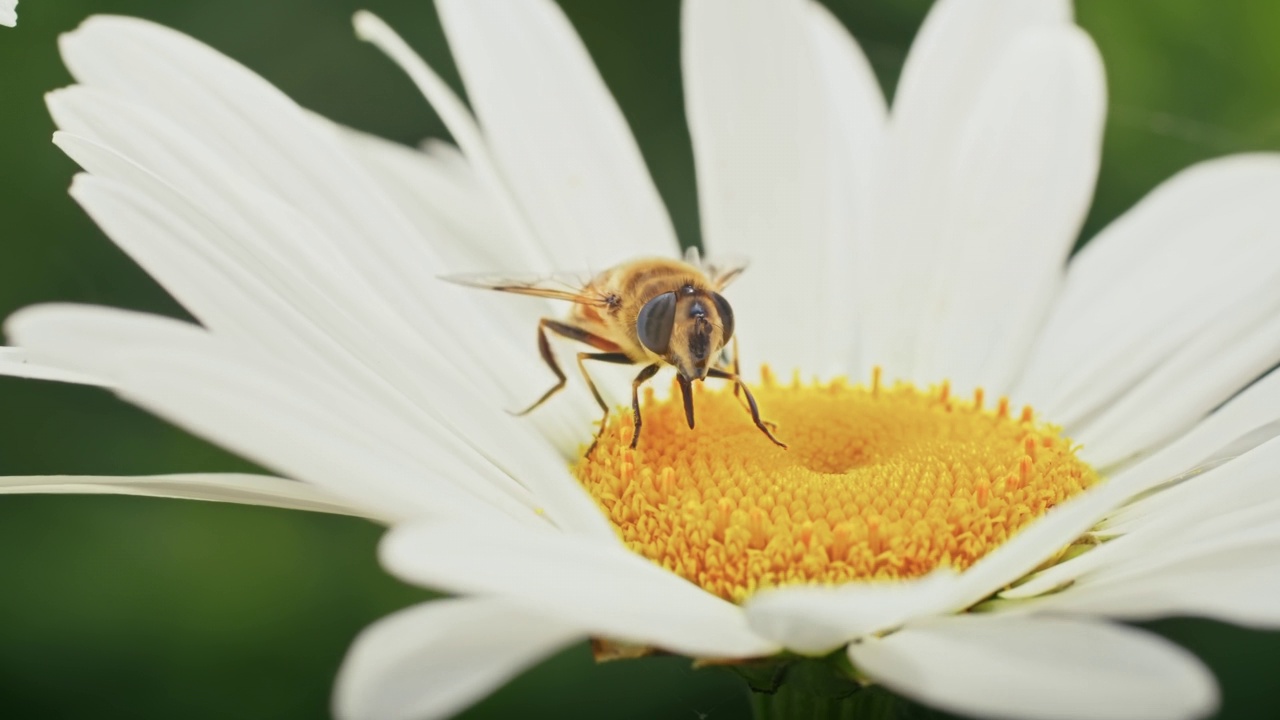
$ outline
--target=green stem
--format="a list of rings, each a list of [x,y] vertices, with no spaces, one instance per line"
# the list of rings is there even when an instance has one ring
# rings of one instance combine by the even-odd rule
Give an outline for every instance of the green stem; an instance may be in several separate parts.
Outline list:
[[[739,674],[746,679],[751,690],[751,703],[755,720],[890,720],[902,717],[904,706],[897,697],[881,688],[864,686],[851,679],[851,668],[841,659],[792,659],[777,661],[753,667],[738,667]]]
[[[842,698],[821,697],[793,691],[785,687],[772,694],[752,692],[751,702],[754,720],[889,720],[901,717],[899,701],[891,694],[878,688],[865,688],[849,696]]]

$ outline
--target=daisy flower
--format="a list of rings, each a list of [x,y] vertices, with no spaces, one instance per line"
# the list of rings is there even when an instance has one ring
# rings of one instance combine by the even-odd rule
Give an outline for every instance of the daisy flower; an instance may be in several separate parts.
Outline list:
[[[624,120],[566,18],[550,0],[437,2],[471,102],[464,104],[385,24],[360,13],[355,29],[409,73],[457,142],[408,149],[338,126],[301,109],[258,76],[190,38],[140,20],[97,16],[62,39],[62,54],[77,84],[49,95],[58,145],[83,167],[70,192],[107,234],[170,291],[199,324],[100,307],[40,306],[9,318],[5,372],[96,383],[281,475],[10,479],[4,491],[110,491],[259,503],[358,514],[389,524],[380,559],[393,575],[454,597],[408,608],[373,625],[355,642],[338,681],[334,711],[345,719],[449,716],[556,650],[590,637],[601,659],[663,651],[736,668],[751,680],[762,717],[842,711],[874,684],[950,712],[1006,718],[1199,718],[1217,707],[1215,681],[1190,653],[1122,621],[1191,614],[1257,627],[1278,626],[1280,373],[1257,379],[1280,358],[1280,157],[1248,154],[1205,163],[1180,172],[1071,257],[1097,172],[1105,102],[1102,62],[1064,0],[939,0],[915,40],[889,109],[858,45],[821,6],[801,0],[684,0],[682,61],[706,252],[750,256],[753,267],[728,291],[745,359],[769,364],[752,387],[787,450],[758,433],[729,389],[698,385],[696,430],[664,391],[644,398],[644,435],[633,451],[629,410],[610,415],[594,453],[583,457],[599,412],[580,383],[527,418],[509,416],[549,382],[532,346],[536,319],[564,308],[450,286],[439,275],[467,271],[600,269],[643,256],[676,256],[678,240]],[[797,699],[795,675],[825,667],[840,690]],[[599,381],[627,401],[625,377]]]

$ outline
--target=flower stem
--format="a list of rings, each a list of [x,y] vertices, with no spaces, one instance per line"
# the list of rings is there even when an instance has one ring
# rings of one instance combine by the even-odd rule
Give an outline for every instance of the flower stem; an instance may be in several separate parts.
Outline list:
[[[751,691],[751,703],[755,720],[890,720],[902,717],[905,707],[897,697],[879,687],[866,687],[850,679],[849,669],[827,659],[793,659],[752,667],[738,667],[738,672],[747,681]]]
[[[866,688],[846,697],[834,698],[811,695],[784,688],[773,694],[752,692],[751,700],[754,720],[892,720],[902,717],[902,709],[898,700],[891,694],[878,688]]]

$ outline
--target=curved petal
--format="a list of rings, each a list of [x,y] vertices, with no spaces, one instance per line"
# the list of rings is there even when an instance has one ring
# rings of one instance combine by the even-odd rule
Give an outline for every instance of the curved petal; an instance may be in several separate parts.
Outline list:
[[[32,361],[28,353],[21,348],[9,347],[0,347],[0,375],[14,377],[89,385],[102,385],[102,380],[53,366]]]
[[[533,327],[536,315],[519,316],[493,298],[431,280],[449,294],[448,310],[410,319],[401,316],[378,294],[376,279],[351,270],[347,257],[368,251],[357,243],[345,242],[266,189],[258,186],[185,130],[152,111],[80,85],[49,95],[49,105],[60,124],[85,134],[57,133],[54,141],[97,176],[122,182],[144,195],[100,181],[78,178],[72,192],[116,241],[209,328],[318,365],[336,364],[335,381],[346,381],[371,374],[395,378],[396,390],[430,412],[442,414],[441,398],[467,388],[473,396],[466,401],[483,402],[496,411],[545,381],[530,343],[515,340]],[[103,211],[101,196],[105,187],[129,197],[128,207]],[[455,335],[439,318],[470,317],[465,338]],[[164,231],[145,234],[137,226],[169,225]],[[512,363],[509,358],[524,349],[528,362]],[[579,427],[585,427],[594,410],[580,412]],[[529,432],[514,437],[537,442]],[[126,223],[122,216],[143,216]],[[489,450],[503,455],[503,445]],[[286,321],[269,328],[277,317]]]
[[[445,123],[494,205],[495,211],[503,221],[509,243],[505,245],[503,266],[480,268],[486,271],[519,268],[523,270],[552,271],[574,270],[582,266],[582,253],[555,240],[537,237],[511,189],[472,114],[447,84],[411,49],[409,45],[378,17],[366,11],[360,11],[353,16],[357,36],[374,44],[404,71],[424,95]],[[533,422],[566,456],[572,456],[586,439],[581,431],[599,414],[594,401],[584,387],[572,384],[540,412]],[[537,360],[530,347],[528,351],[513,350],[510,355],[489,355],[504,357],[527,357],[530,364],[537,366]],[[534,310],[548,307],[543,302],[525,305]],[[496,308],[496,302],[482,305]]]
[[[463,270],[519,267],[525,261],[515,259],[519,243],[498,211],[498,204],[475,167],[452,146],[439,141],[428,141],[422,150],[410,148],[370,135],[329,123],[388,195],[427,236],[445,232],[456,238],[439,249],[447,267]],[[527,342],[507,357],[510,372],[493,379],[510,387],[519,384],[510,406],[526,406],[534,394],[552,380],[537,358],[532,336],[540,318],[563,313],[564,305],[529,297],[517,299],[495,293],[475,293],[473,301],[486,316],[507,321],[503,334]],[[584,385],[573,383],[534,414],[524,418],[568,457],[574,457],[590,434],[590,428],[599,416],[599,408]],[[600,388],[608,400],[614,400],[611,386]],[[617,387],[626,388],[629,376]],[[619,403],[630,399],[620,396]]]
[[[1223,316],[1200,333],[1172,351],[1160,365],[1140,379],[1117,400],[1111,403],[1095,417],[1082,424],[1072,438],[1083,446],[1081,456],[1096,467],[1113,465],[1153,447],[1193,425],[1203,416],[1280,361],[1280,263],[1278,259],[1275,274],[1223,312]]]
[[[949,188],[934,219],[947,229],[933,261],[934,279],[924,291],[922,317],[914,330],[921,338],[918,378],[934,379],[948,377],[957,388],[983,387],[993,394],[1007,394],[1061,283],[1067,257],[1085,218],[1098,169],[1105,115],[1105,77],[1100,55],[1087,34],[1072,25],[1024,31],[996,65],[975,102],[949,169]]]
[[[965,147],[970,121],[1000,63],[1028,31],[1068,26],[1072,18],[1069,0],[942,0],[934,4],[911,47],[894,98],[878,174],[873,217],[861,297],[864,306],[877,308],[863,329],[865,362],[883,366],[887,376],[919,379],[916,364],[921,361],[922,334],[917,331],[922,318],[938,309],[926,306],[936,277],[948,270],[939,251],[952,237],[947,208],[954,193],[963,189],[951,171]]]
[[[654,646],[687,655],[716,658],[738,658],[772,654],[778,646],[752,633],[740,608],[708,593],[624,548],[547,531],[495,525],[428,522],[396,526],[386,535],[379,551],[383,566],[408,582],[449,592],[502,597],[526,604],[540,614],[582,627],[587,633]]]
[[[528,493],[507,478],[485,474],[482,468],[456,452],[449,440],[416,430],[415,424],[373,408],[350,389],[313,375],[305,366],[283,364],[265,355],[237,349],[220,342],[196,326],[164,318],[106,308],[45,306],[25,309],[9,319],[6,329],[24,346],[65,366],[106,377],[124,398],[288,476],[311,481],[351,501],[398,519],[443,514],[461,517],[504,513],[538,523]]]
[[[47,101],[57,122],[66,132],[55,134],[55,142],[90,172],[124,182],[150,196],[156,204],[189,220],[208,238],[193,248],[168,248],[168,253],[218,259],[239,284],[262,283],[259,302],[264,295],[282,295],[274,304],[292,304],[331,334],[341,335],[332,325],[348,315],[359,315],[361,326],[379,329],[382,343],[359,342],[348,346],[368,351],[395,339],[416,340],[420,350],[413,355],[432,355],[420,333],[437,342],[451,333],[433,318],[419,316],[411,322],[398,313],[379,287],[387,280],[374,270],[367,274],[358,270],[374,252],[349,240],[345,242],[302,212],[297,200],[273,192],[284,180],[265,179],[242,159],[214,149],[209,135],[198,136],[151,107],[124,100],[110,92],[82,85],[50,94]],[[173,278],[146,266],[176,296],[194,278]],[[113,238],[133,255],[141,241],[133,242],[127,233],[115,232]],[[493,319],[474,316],[470,336]],[[318,126],[309,116],[298,121],[314,132]],[[187,307],[199,317],[203,307]],[[144,264],[154,253],[138,258]],[[245,316],[226,320],[243,323]],[[172,263],[158,269],[173,271]],[[465,304],[457,312],[467,315]]]
[[[1129,533],[1106,544],[1132,548],[1127,559],[1142,563],[1155,562],[1162,557],[1175,558],[1180,554],[1209,551],[1219,542],[1231,542],[1233,537],[1272,526],[1274,517],[1263,512],[1260,508],[1275,507],[1280,500],[1280,470],[1280,440],[1272,439],[1240,457],[1224,463],[1205,473],[1146,499],[1160,507],[1152,509],[1151,514],[1129,524]]]
[[[519,242],[503,220],[496,201],[476,167],[454,147],[441,141],[427,141],[422,149],[415,149],[325,121],[336,131],[378,184],[414,223],[421,226],[426,237],[446,233],[455,239],[440,246],[443,262],[454,271],[520,267],[524,260],[517,260]],[[511,354],[502,354],[510,371],[491,380],[512,388],[509,404],[514,407],[528,406],[529,398],[552,380],[537,357],[532,333],[542,317],[560,315],[564,304],[527,297],[515,299],[495,293],[470,293],[483,315],[504,321],[502,333],[523,343]],[[569,457],[575,457],[580,445],[589,437],[591,424],[599,418],[599,408],[585,387],[574,383],[526,419]],[[611,400],[610,388],[601,388]],[[545,264],[541,258],[529,266]]]
[[[1048,26],[1069,24],[1073,18],[1070,0],[940,0],[933,5],[910,48],[895,95],[893,113],[894,131],[914,134],[922,146],[916,152],[923,156],[945,142],[946,124],[937,122],[939,118],[955,117],[951,113],[973,103],[990,74],[1011,43],[1024,31]]]
[[[554,269],[556,259],[550,255],[551,250],[534,232],[507,184],[473,115],[457,95],[394,30],[377,16],[362,9],[353,15],[353,24],[357,37],[374,45],[402,70],[416,86],[445,124],[465,157],[472,164],[482,184],[489,192],[510,233],[512,260],[537,268]],[[549,262],[552,266],[543,268]]]
[[[438,237],[446,233],[455,240],[440,245],[445,266],[457,272],[502,267],[509,262],[515,240],[496,212],[496,204],[474,169],[455,147],[441,141],[432,141],[423,148],[412,148],[316,117],[317,121],[328,124],[384,192],[421,231],[423,237]]]
[[[1258,506],[1269,506],[1280,499],[1275,468],[1280,465],[1280,441],[1273,440],[1244,451],[1240,457],[1211,463],[1178,484],[1138,501],[1145,508],[1143,513],[1103,527],[1106,534],[1124,533],[1090,551],[1042,571],[1023,584],[1000,593],[1005,598],[1026,598],[1046,593],[1098,572],[1115,574],[1114,568],[1136,562],[1142,564],[1155,562],[1157,558],[1205,550],[1217,536],[1268,523],[1269,516],[1253,517]],[[1125,519],[1128,508],[1117,515]],[[1126,479],[1118,478],[1112,482],[1124,483]]]
[[[823,655],[858,638],[898,627],[924,613],[931,612],[936,605],[939,594],[947,592],[955,584],[955,573],[943,569],[919,580],[895,583],[875,582],[846,584],[837,586],[814,586],[788,587],[762,591],[749,599],[744,607],[750,627],[763,637],[773,640],[786,649],[807,655]]]
[[[1178,558],[1159,552],[1119,568],[1104,568],[1062,592],[1030,604],[1028,609],[1058,613],[1099,614],[1127,620],[1140,621],[1172,616],[1190,616],[1205,617],[1253,628],[1271,630],[1280,628],[1280,607],[1275,600],[1280,589],[1280,528],[1273,520],[1268,526],[1259,527],[1247,537],[1220,541],[1206,553],[1187,547]],[[1280,504],[1273,502],[1264,508],[1274,518]]]
[[[305,483],[268,476],[226,473],[199,473],[144,476],[0,476],[0,494],[110,494],[234,503],[358,516],[389,524],[394,518],[343,500]]]
[[[1126,484],[1135,494],[1176,481],[1184,481],[1203,474],[1250,451],[1275,437],[1280,431],[1276,424],[1280,419],[1280,371],[1272,371],[1212,413],[1189,431],[1157,452],[1112,475],[1112,482]],[[1106,520],[1109,528],[1151,513],[1149,506],[1161,504],[1160,493],[1135,502]]]
[[[431,251],[334,138],[320,130],[307,113],[263,79],[237,63],[185,35],[159,25],[134,18],[94,16],[59,40],[65,65],[80,83],[160,114],[199,139],[228,164],[254,183],[269,190],[338,236],[361,238],[370,245],[349,256],[353,266],[368,270],[383,283],[380,288],[402,309],[417,308],[425,299],[413,286],[423,284],[424,257]]]
[[[433,601],[399,611],[364,629],[349,651],[338,676],[334,700],[334,715],[341,720],[422,720],[452,716],[529,667],[563,647],[586,636],[574,626],[529,611],[521,605],[500,598],[467,598]]]
[[[811,2],[808,6],[806,24],[813,46],[826,100],[830,104],[833,119],[831,152],[845,156],[846,161],[829,163],[834,201],[834,229],[827,239],[830,245],[821,249],[820,263],[831,302],[843,310],[831,319],[838,324],[822,334],[821,358],[853,378],[868,377],[872,368],[861,361],[859,336],[863,314],[870,311],[858,306],[862,274],[869,271],[860,260],[866,255],[862,245],[868,241],[870,206],[876,174],[875,164],[887,123],[886,101],[870,63],[850,34],[824,6]]]
[[[59,122],[141,164],[183,191],[194,193],[204,178],[192,166],[221,168],[221,177],[236,176],[273,206],[287,209],[295,226],[299,217],[318,230],[305,255],[326,257],[335,270],[363,283],[366,293],[435,346],[448,341],[465,359],[459,367],[490,371],[491,378],[503,377],[506,364],[492,351],[504,339],[479,329],[503,327],[436,276],[447,271],[433,245],[445,238],[423,238],[332,133],[263,79],[228,58],[180,33],[142,20],[97,15],[61,38],[60,47],[68,68],[93,94],[79,94],[77,101],[98,100],[98,105],[52,106]],[[131,131],[120,112],[127,108],[141,109],[144,117],[161,118],[147,127],[168,127],[161,144],[137,129]]]
[[[232,261],[271,276],[271,290],[285,285],[292,293],[311,292],[313,301],[301,303],[299,309],[338,308],[329,318],[348,317],[348,329],[374,333],[380,342],[345,342],[347,352],[372,353],[410,373],[403,387],[450,383],[449,375],[409,366],[422,357],[452,360],[453,370],[470,377],[475,394],[488,396],[493,407],[514,405],[544,380],[532,342],[517,340],[529,326],[516,311],[440,281],[435,275],[450,270],[436,246],[451,243],[450,236],[425,237],[384,194],[337,135],[252,73],[187,37],[139,20],[95,17],[62,41],[69,63],[91,86],[52,94],[49,105],[61,125],[76,132],[60,136],[64,148],[79,138],[78,158],[87,164],[86,140],[104,147],[93,170],[134,184],[160,181],[226,234],[235,248]],[[561,425],[588,427],[590,395],[576,385],[548,412],[568,418]],[[395,338],[417,346],[380,353]],[[140,178],[136,167],[122,174],[121,166],[131,163],[155,177]],[[307,159],[301,166],[282,157],[283,152]],[[484,164],[468,156],[483,181]],[[342,214],[341,223],[315,208]],[[489,188],[497,208],[504,195]],[[513,241],[511,252],[517,257],[524,245]],[[524,356],[529,360],[515,365],[510,358]],[[139,80],[120,79],[132,72]]]
[[[550,0],[510,3],[503,0],[440,0],[437,5],[449,42],[486,139],[504,177],[539,237],[552,249],[552,258],[571,263],[566,269],[607,267],[638,255],[672,255],[679,250],[674,231],[625,120],[564,13]]]
[[[822,374],[847,371],[848,359],[823,356],[826,334],[851,332],[851,318],[840,302],[845,292],[831,286],[832,280],[849,281],[833,264],[842,257],[848,263],[849,218],[840,209],[854,193],[852,159],[834,135],[855,129],[836,126],[839,118],[826,91],[830,78],[820,70],[818,46],[808,5],[800,0],[687,0],[683,5],[682,38],[686,108],[693,145],[704,245],[709,255],[731,253],[747,255],[755,265],[735,284],[733,297],[749,363],[767,361],[786,374],[794,367]],[[769,347],[769,357],[758,357],[755,348]],[[832,268],[832,272],[815,277],[814,268]]]
[[[0,25],[11,27],[15,27],[17,22],[16,7],[19,0],[0,0]]]
[[[1210,672],[1190,653],[1152,634],[1130,628],[1091,621],[1048,618],[967,615],[940,619],[905,629],[884,638],[851,645],[848,654],[857,667],[874,680],[902,694],[947,711],[973,716],[1019,720],[1144,720],[1152,717],[1190,720],[1208,715],[1218,706],[1218,690]]]
[[[1042,329],[1016,393],[1072,432],[1142,379],[1179,354],[1179,349],[1218,324],[1234,322],[1232,314],[1248,309],[1250,300],[1267,304],[1280,292],[1280,247],[1274,240],[1280,232],[1280,207],[1272,201],[1280,189],[1280,153],[1231,156],[1195,165],[1165,182],[1093,240],[1071,262],[1062,294]]]
[[[381,406],[380,415],[404,420],[393,435],[411,428],[436,432],[438,439],[405,440],[404,447],[430,448],[451,436],[461,441],[442,451],[441,457],[460,460],[480,477],[489,477],[508,487],[517,470],[525,481],[542,487],[539,494],[555,518],[562,497],[582,524],[563,516],[558,520],[605,538],[614,537],[590,498],[570,479],[560,457],[531,432],[503,412],[497,402],[474,391],[451,369],[459,359],[447,359],[440,349],[415,343],[416,333],[354,299],[343,308],[334,305],[346,285],[327,270],[322,259],[311,265],[303,252],[286,263],[273,239],[283,244],[298,240],[300,226],[290,214],[275,215],[269,199],[213,195],[206,199],[225,232],[165,183],[83,142],[73,148],[73,154],[88,165],[126,179],[142,191],[100,178],[78,178],[72,192],[115,240],[161,279],[192,312],[224,339],[249,340],[245,347],[262,346],[280,362],[300,364],[327,379],[335,392],[340,387],[361,397],[361,402]],[[334,293],[318,292],[318,284],[331,279]],[[502,442],[495,442],[496,428],[507,427]],[[316,270],[305,277],[296,268],[303,264]],[[157,129],[155,146],[164,135]],[[237,184],[221,186],[229,193]]]

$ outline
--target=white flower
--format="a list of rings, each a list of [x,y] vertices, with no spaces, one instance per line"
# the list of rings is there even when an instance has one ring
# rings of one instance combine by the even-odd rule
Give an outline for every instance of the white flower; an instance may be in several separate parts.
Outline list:
[[[448,716],[560,647],[590,636],[720,660],[846,649],[860,676],[941,708],[973,715],[1018,718],[1189,718],[1207,715],[1218,702],[1213,680],[1194,657],[1158,637],[1112,622],[1191,613],[1262,628],[1280,626],[1278,545],[1280,373],[1249,384],[1280,358],[1280,157],[1253,154],[1200,164],[1169,180],[1067,262],[1096,178],[1104,109],[1102,64],[1063,0],[940,0],[919,32],[889,112],[858,46],[820,6],[796,0],[685,0],[683,23],[685,86],[707,250],[749,255],[755,263],[732,293],[746,357],[807,374],[871,377],[873,366],[920,385],[942,381],[1035,403],[1043,418],[1062,425],[1106,481],[1042,513],[957,568],[902,582],[708,591],[632,551],[565,464],[592,431],[593,409],[583,390],[524,419],[505,414],[548,380],[529,347],[538,304],[475,294],[437,281],[443,271],[597,267],[678,249],[672,228],[623,119],[566,20],[551,1],[442,0],[438,3],[475,115],[378,19],[360,14],[356,30],[388,52],[424,91],[459,143],[411,151],[333,125],[302,110],[257,76],[185,36],[138,20],[97,17],[63,39],[63,55],[78,84],[49,96],[59,145],[85,168],[71,192],[108,234],[180,300],[202,326],[112,309],[54,306],[22,310],[6,326],[20,349],[0,358],[5,372],[101,382],[132,401],[300,482],[251,477],[9,479],[3,491],[115,490],[356,512],[391,524],[381,560],[398,577],[460,596],[407,609],[374,625],[356,642],[339,681],[335,708],[342,718]],[[945,510],[995,499],[996,486],[981,480]],[[1071,457],[1047,429],[1025,451]],[[1004,406],[982,418],[1011,423]]]
[[[11,27],[16,26],[17,19],[16,8],[19,0],[0,0],[0,25]]]

